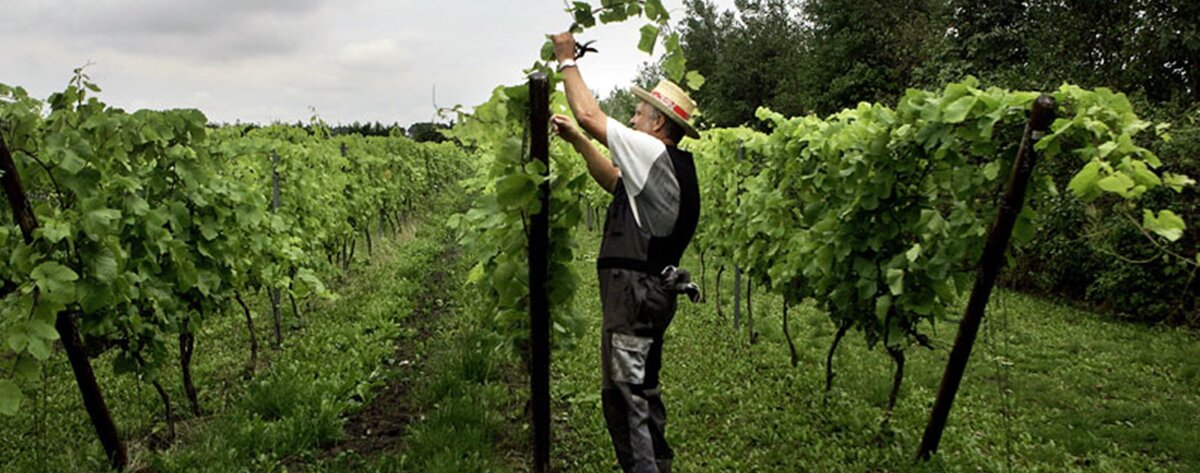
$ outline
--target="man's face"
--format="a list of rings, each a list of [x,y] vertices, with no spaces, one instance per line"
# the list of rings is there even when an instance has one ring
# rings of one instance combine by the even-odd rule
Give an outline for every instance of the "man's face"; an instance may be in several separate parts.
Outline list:
[[[650,134],[653,134],[655,125],[653,118],[654,118],[650,105],[643,100],[635,107],[635,112],[629,123],[630,128]]]

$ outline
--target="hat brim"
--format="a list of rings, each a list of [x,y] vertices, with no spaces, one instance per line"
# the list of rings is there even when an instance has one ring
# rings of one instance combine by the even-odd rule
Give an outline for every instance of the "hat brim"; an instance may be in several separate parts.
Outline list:
[[[684,129],[686,135],[694,139],[699,139],[701,134],[689,123],[677,115],[673,110],[669,110],[665,104],[646,90],[637,86],[633,86],[632,89],[633,94],[661,112]]]

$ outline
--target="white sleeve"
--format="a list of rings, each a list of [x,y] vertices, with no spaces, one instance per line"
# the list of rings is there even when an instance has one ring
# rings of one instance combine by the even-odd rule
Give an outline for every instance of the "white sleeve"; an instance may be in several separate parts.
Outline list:
[[[667,151],[666,146],[662,141],[646,133],[631,129],[610,117],[607,120],[607,145],[611,153],[614,164],[620,169],[623,182],[627,192],[631,198],[635,197],[640,194],[645,185],[651,169],[657,159]]]

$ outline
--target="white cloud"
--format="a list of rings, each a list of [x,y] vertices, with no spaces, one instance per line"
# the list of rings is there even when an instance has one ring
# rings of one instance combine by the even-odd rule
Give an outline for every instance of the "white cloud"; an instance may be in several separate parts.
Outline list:
[[[376,62],[384,62],[399,59],[403,53],[397,41],[391,38],[379,38],[374,40],[359,42],[353,42],[344,46],[341,51],[341,59],[349,64],[370,64]]]
[[[559,0],[468,1],[358,0],[335,2],[328,0],[50,0],[44,1],[0,0],[0,45],[0,83],[22,85],[42,97],[65,86],[72,69],[90,61],[89,73],[105,91],[100,98],[123,109],[197,107],[215,121],[306,121],[313,106],[329,122],[375,121],[409,123],[430,119],[434,112],[432,93],[436,86],[438,106],[474,105],[486,100],[495,85],[523,82],[522,71],[536,60],[545,34],[564,29],[571,22]],[[604,93],[616,86],[626,86],[647,56],[636,50],[640,21],[598,26],[582,36],[596,41],[601,53],[583,58],[581,68],[590,87]],[[681,2],[668,0],[669,7],[677,8]]]

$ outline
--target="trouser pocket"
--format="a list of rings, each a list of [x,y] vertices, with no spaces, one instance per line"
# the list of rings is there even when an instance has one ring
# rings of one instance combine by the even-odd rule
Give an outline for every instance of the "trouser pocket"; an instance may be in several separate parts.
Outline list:
[[[638,302],[637,307],[637,319],[649,326],[654,333],[660,334],[664,332],[672,320],[677,307],[677,294],[667,292],[660,277],[641,274],[634,287],[635,298]]]
[[[611,338],[610,363],[612,381],[638,385],[644,384],[645,379],[647,358],[653,343],[652,338],[619,333],[612,333]]]

